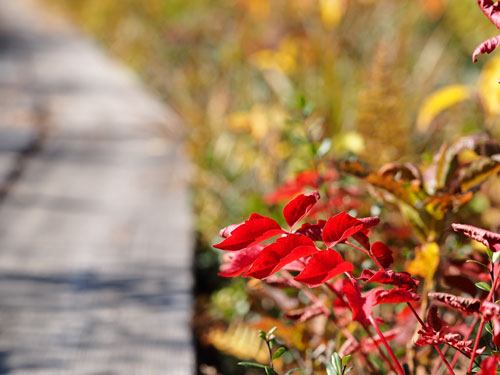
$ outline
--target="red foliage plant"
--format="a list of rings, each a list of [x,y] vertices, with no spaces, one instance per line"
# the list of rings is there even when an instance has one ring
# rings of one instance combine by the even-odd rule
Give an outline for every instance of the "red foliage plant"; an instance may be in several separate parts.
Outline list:
[[[219,233],[225,240],[213,246],[225,251],[220,276],[233,277],[241,275],[267,281],[271,285],[279,285],[302,290],[310,299],[310,305],[285,311],[284,317],[300,322],[305,322],[321,315],[330,316],[347,337],[341,349],[342,353],[359,353],[362,357],[375,348],[379,349],[380,354],[392,371],[400,375],[406,375],[402,365],[390,346],[389,341],[408,340],[411,334],[403,324],[404,319],[396,319],[395,326],[384,334],[379,326],[384,320],[379,315],[378,305],[405,303],[420,325],[416,346],[432,345],[450,374],[454,374],[455,358],[450,364],[438,345],[445,344],[455,349],[457,353],[468,357],[470,374],[479,354],[484,353],[487,347],[479,347],[479,342],[485,323],[492,327],[491,346],[500,347],[500,307],[492,301],[498,285],[500,269],[492,263],[488,266],[476,260],[471,266],[489,268],[491,279],[488,295],[481,298],[469,298],[441,292],[427,293],[434,302],[459,313],[466,317],[470,315],[476,317],[469,332],[463,332],[462,325],[450,325],[439,317],[437,304],[431,304],[425,323],[420,317],[412,304],[420,301],[421,295],[417,293],[419,281],[409,273],[391,269],[394,259],[393,251],[381,241],[370,243],[370,231],[381,221],[376,217],[356,218],[344,212],[314,223],[305,223],[298,227],[299,222],[308,216],[320,199],[318,192],[297,195],[284,206],[283,216],[288,228],[283,228],[274,220],[254,213],[244,222],[226,227]],[[491,255],[500,250],[500,234],[463,224],[452,224],[453,229],[489,247]],[[370,259],[377,269],[363,268],[360,277],[354,277],[355,265],[343,258],[349,248],[355,249],[357,253]],[[347,330],[347,323],[342,317],[349,309],[351,313],[350,320],[358,322],[370,336],[358,339]],[[483,360],[479,370],[481,374],[495,374],[499,357],[492,356]],[[466,271],[462,275],[444,274],[445,280],[458,280],[458,288],[464,285],[473,294]],[[319,290],[332,292],[336,297],[332,305],[324,306],[324,299],[318,297]],[[467,263],[450,264],[450,269],[466,270]],[[475,340],[470,338],[476,323],[481,320]],[[389,357],[379,348],[380,344],[385,347]],[[470,274],[479,278],[477,270]],[[343,279],[332,280],[342,275]]]

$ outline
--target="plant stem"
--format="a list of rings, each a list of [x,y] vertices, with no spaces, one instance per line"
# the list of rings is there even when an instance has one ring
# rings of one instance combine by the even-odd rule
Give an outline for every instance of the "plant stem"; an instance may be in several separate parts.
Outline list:
[[[291,285],[300,290],[310,299],[313,304],[320,306],[324,314],[328,316],[330,315],[330,311],[324,306],[324,302],[323,302],[316,297],[313,293],[304,287],[301,283],[297,282],[289,272],[285,270],[281,270],[282,275],[289,281]]]
[[[397,371],[394,366],[392,362],[386,355],[375,339],[373,335],[370,331],[368,326],[366,324],[362,324],[363,327],[365,331],[371,339],[373,342],[383,360],[388,364],[391,370],[397,373]]]
[[[381,339],[387,351],[393,362],[396,367],[397,371],[400,375],[405,375],[405,373],[394,353],[390,347],[388,343],[383,334],[379,328],[375,320],[371,314],[368,319]]]
[[[476,353],[479,343],[482,332],[486,321],[485,320],[484,316],[482,316],[480,325],[478,331],[473,349],[471,356],[471,358],[467,372],[467,374],[471,374],[472,369],[476,355],[478,353]],[[486,301],[491,302],[491,300],[493,296],[498,285],[498,281],[500,277],[500,270],[494,277],[493,284],[489,293],[486,299]],[[494,265],[492,265],[492,269],[494,272]]]
[[[471,355],[471,359],[468,367],[467,374],[471,374],[472,368],[474,364],[474,360],[476,356],[476,352],[479,344],[480,339],[485,322],[484,315],[482,318],[481,316],[481,321],[476,338],[472,353]]]
[[[453,370],[438,346],[439,345],[433,345],[436,350],[440,356],[443,362],[448,369],[450,373],[450,374],[455,375]],[[407,302],[408,307],[409,306],[413,313],[416,318],[422,327],[424,326],[424,322],[423,321],[414,308],[410,302]]]
[[[447,368],[450,374],[455,375],[454,371],[453,370],[450,366],[450,365],[443,354],[438,346],[439,345],[434,345],[434,346],[441,358],[443,362]]]
[[[269,342],[266,338],[266,344],[268,349],[270,360],[270,365],[269,365],[272,370],[273,368],[273,363],[272,354],[272,350],[270,344],[270,340]]]
[[[385,270],[373,254],[369,251],[351,243],[347,241],[345,243],[350,246],[354,248],[363,252],[368,255],[377,266],[380,270]]]
[[[470,328],[469,329],[463,339],[465,341],[467,341],[472,333],[473,333],[475,326],[476,326],[479,319],[479,315],[475,315],[475,316]],[[455,366],[461,353],[460,351],[457,351],[454,356],[452,360],[451,365],[453,367]]]
[[[441,358],[440,358],[435,361],[433,368],[431,372],[431,375],[437,375],[442,363]],[[445,355],[446,355],[450,347],[449,345],[448,345],[444,347],[442,351],[444,356]],[[452,368],[454,367],[450,365]]]

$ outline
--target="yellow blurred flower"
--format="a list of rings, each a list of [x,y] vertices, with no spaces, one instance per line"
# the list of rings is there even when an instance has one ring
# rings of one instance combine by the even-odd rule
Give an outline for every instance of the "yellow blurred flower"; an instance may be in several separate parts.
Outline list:
[[[344,0],[320,0],[320,12],[321,20],[325,28],[332,29],[336,27],[339,23],[343,15],[345,9],[345,5]]]

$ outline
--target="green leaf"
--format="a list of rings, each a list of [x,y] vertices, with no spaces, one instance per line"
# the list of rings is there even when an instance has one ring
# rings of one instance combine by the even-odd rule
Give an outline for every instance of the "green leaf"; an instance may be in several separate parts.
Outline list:
[[[491,291],[491,286],[484,282],[479,282],[475,284],[476,287],[483,290],[488,291],[488,292]]]
[[[349,355],[345,356],[342,360],[342,367],[346,366],[347,362],[349,361],[352,356],[353,355]]]
[[[333,353],[332,356],[332,364],[334,368],[334,369],[338,375],[341,375],[343,366],[342,364],[342,360],[338,353]]]
[[[295,372],[300,371],[302,372],[303,371],[299,368],[296,368],[292,369],[286,372],[284,375],[290,375]]]
[[[485,324],[484,328],[485,328],[486,331],[492,335],[493,335],[493,333],[492,329],[489,324]]]
[[[265,369],[266,375],[278,375],[277,372],[270,367],[269,366],[265,366]]]
[[[500,251],[493,253],[492,260],[495,264],[498,260],[499,258],[500,260]]]
[[[493,256],[493,252],[488,248],[486,248],[486,251],[489,258],[491,260]]]
[[[266,340],[267,336],[266,338],[266,332],[261,330],[260,332],[259,330],[259,337],[264,340]]]
[[[281,347],[276,350],[277,351],[273,354],[272,358],[273,360],[278,358],[282,356],[287,350],[287,348],[283,347]]]
[[[353,368],[354,367],[350,367],[348,368],[344,371],[343,375],[349,373]]]
[[[475,263],[489,270],[488,266],[487,265],[476,260],[466,260],[467,263]]]
[[[248,368],[263,369],[267,368],[265,367],[267,366],[258,363],[248,362],[238,362],[238,365]]]

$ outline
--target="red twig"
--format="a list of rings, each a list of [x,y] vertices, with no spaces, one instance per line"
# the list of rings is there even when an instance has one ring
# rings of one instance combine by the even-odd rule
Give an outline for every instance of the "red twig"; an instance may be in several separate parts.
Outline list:
[[[472,368],[474,364],[474,360],[477,354],[476,352],[479,345],[480,338],[485,324],[485,319],[482,315],[480,324],[473,349],[471,356],[471,359],[468,367],[467,374],[471,374]],[[500,270],[494,277],[493,284],[491,289],[486,299],[486,301],[490,302],[498,285],[499,275],[500,277]],[[494,266],[492,266],[492,270],[494,270]]]
[[[473,332],[476,326],[479,319],[479,315],[475,315],[474,319],[469,329],[464,337],[463,341],[467,341]],[[459,351],[457,351],[454,356],[452,360],[451,365],[453,367],[455,366],[460,356],[461,352]]]
[[[452,368],[448,362],[438,346],[439,345],[434,345],[434,347],[440,356],[443,362],[447,368],[450,373],[450,374],[455,375],[455,374]],[[417,319],[421,326],[425,326],[423,321],[414,308],[410,302],[407,302],[407,304],[410,308],[414,315]]]
[[[380,270],[383,270],[384,268],[382,266],[373,254],[369,251],[351,243],[347,241],[344,243],[354,248],[363,252],[369,256],[374,262]]]
[[[370,314],[369,319],[369,320],[371,324],[381,339],[389,355],[397,370],[397,372],[401,375],[405,375],[405,373],[394,353],[390,347],[388,343],[383,334],[379,328],[374,318]]]

